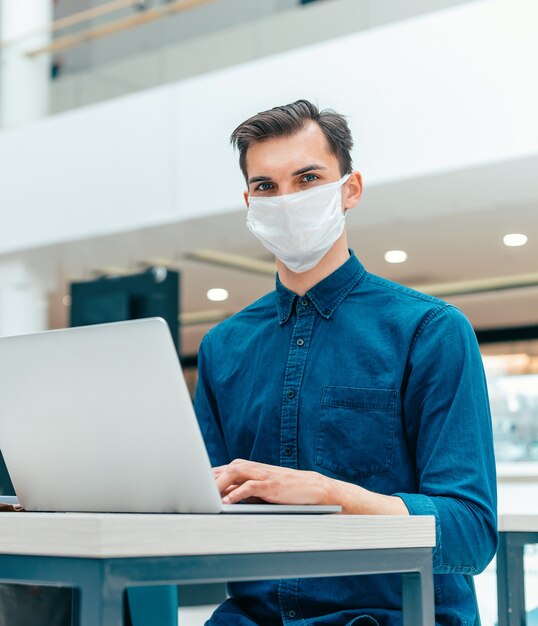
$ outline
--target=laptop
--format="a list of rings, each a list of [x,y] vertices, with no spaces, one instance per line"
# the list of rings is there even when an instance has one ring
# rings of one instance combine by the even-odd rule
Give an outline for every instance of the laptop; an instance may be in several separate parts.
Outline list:
[[[50,331],[34,334],[0,338],[0,446],[19,502],[27,511],[173,513],[334,513],[342,509],[338,506],[253,504],[222,504],[168,324],[160,318],[145,319]]]

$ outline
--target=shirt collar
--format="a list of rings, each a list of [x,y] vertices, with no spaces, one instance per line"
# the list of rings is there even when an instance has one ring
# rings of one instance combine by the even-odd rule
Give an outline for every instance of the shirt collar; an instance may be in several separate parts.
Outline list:
[[[314,286],[302,297],[310,300],[320,315],[326,319],[330,319],[340,304],[365,274],[365,270],[353,251],[349,250],[350,255],[349,259],[332,273]],[[282,326],[290,318],[295,301],[300,297],[282,284],[277,273],[276,280],[276,302],[279,322]]]

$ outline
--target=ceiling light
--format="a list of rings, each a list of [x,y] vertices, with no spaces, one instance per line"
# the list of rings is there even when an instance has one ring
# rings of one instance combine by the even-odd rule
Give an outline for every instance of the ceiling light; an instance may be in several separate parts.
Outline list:
[[[207,298],[211,301],[219,302],[227,300],[229,296],[228,290],[221,288],[212,288],[207,291]]]
[[[525,245],[528,241],[528,237],[524,234],[518,233],[513,233],[504,235],[503,240],[504,245],[511,247],[517,247]]]
[[[406,261],[408,257],[407,253],[402,250],[390,250],[385,253],[384,258],[386,262],[391,263],[402,263]]]

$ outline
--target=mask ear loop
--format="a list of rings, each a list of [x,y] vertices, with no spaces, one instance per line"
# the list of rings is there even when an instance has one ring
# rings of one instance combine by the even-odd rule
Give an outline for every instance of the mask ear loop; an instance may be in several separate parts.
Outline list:
[[[351,175],[351,173],[347,173],[349,174],[344,175],[341,180],[342,181],[341,185],[343,188],[343,185],[347,182]],[[343,212],[344,218],[347,218],[347,215],[350,209],[348,208],[344,208]]]

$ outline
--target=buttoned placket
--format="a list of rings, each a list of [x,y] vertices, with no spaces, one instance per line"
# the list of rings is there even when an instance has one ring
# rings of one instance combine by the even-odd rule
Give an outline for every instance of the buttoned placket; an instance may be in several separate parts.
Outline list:
[[[298,453],[297,446],[299,406],[302,382],[316,314],[315,308],[307,297],[297,298],[295,307],[296,313],[290,344],[284,378],[281,415],[280,466],[298,469]],[[305,624],[298,602],[298,590],[299,580],[295,579],[279,580],[278,594],[281,616],[285,626],[290,625]]]

